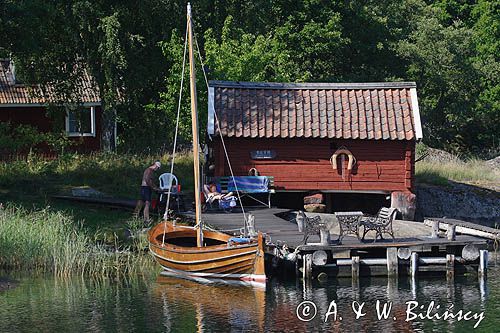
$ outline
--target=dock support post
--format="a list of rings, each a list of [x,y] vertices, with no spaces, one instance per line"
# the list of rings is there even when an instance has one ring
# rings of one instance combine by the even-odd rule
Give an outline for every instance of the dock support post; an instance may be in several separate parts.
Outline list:
[[[439,238],[439,221],[431,220],[432,224],[432,229],[430,238],[437,239],[435,238]]]
[[[331,240],[330,233],[327,227],[325,226],[320,228],[320,243],[323,245],[329,245]]]
[[[485,278],[487,273],[488,259],[488,251],[486,250],[480,250],[479,264],[478,273],[481,278]]]
[[[451,223],[448,227],[447,232],[447,239],[451,241],[455,241],[456,237],[456,225],[451,225]]]
[[[312,254],[304,254],[303,257],[303,277],[304,281],[308,280],[308,281],[312,280]]]
[[[414,252],[411,253],[410,262],[410,271],[411,285],[412,295],[414,299],[417,297],[417,282],[418,262],[418,253]]]
[[[413,299],[416,299],[417,297],[417,280],[416,276],[412,276],[411,278],[410,276],[410,286],[412,294]]]
[[[360,257],[358,256],[353,256],[351,260],[352,260],[351,267],[353,284],[358,281],[360,272],[359,273],[360,263]]]
[[[398,291],[398,281],[397,277],[389,277],[387,280],[387,296],[388,300],[393,301],[394,301],[397,299]]]
[[[398,252],[397,248],[393,247],[389,247],[386,251],[387,261],[387,269],[388,277],[397,277],[398,275]]]
[[[411,277],[416,277],[418,270],[418,253],[414,252],[413,251],[411,255],[410,266],[410,273]]]
[[[447,254],[446,259],[446,272],[447,279],[449,282],[453,280],[454,276],[454,269],[455,255],[453,254]]]
[[[487,291],[487,285],[485,280],[484,277],[479,276],[478,278],[479,284],[480,296],[482,304],[483,303],[486,301]]]
[[[304,230],[304,215],[299,212],[297,215],[296,220],[299,232],[303,232]]]

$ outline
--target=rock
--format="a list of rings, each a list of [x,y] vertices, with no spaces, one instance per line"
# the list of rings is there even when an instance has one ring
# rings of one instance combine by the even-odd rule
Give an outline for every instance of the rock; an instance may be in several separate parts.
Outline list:
[[[72,188],[72,195],[76,197],[82,197],[101,198],[105,197],[107,196],[103,193],[94,189],[90,187],[84,186],[80,187],[76,187]]]
[[[324,213],[326,210],[326,205],[322,204],[305,204],[304,207],[305,211],[313,213]]]
[[[5,291],[9,289],[13,289],[17,287],[18,283],[19,282],[8,278],[2,277],[0,277],[0,292],[3,291]]]
[[[424,217],[442,217],[453,218],[473,222],[477,222],[487,225],[492,225],[500,220],[500,199],[498,192],[464,184],[450,182],[449,186],[445,187],[426,185],[420,185],[416,187],[417,205],[417,219],[422,221]]]
[[[496,156],[498,157],[491,159],[485,162],[489,165],[489,166],[495,170],[496,170],[500,171],[500,156]]]
[[[401,192],[397,191],[391,193],[391,208],[397,208],[400,213],[401,213],[403,220],[407,220],[411,221],[414,219],[416,208],[416,197],[414,193],[408,192]]]
[[[305,205],[312,204],[322,204],[324,200],[324,197],[322,193],[319,193],[315,194],[304,197],[304,203]]]
[[[443,150],[427,147],[425,151],[426,156],[422,160],[429,162],[436,162],[441,163],[453,161],[460,161],[460,157],[457,155],[452,154],[447,152]]]

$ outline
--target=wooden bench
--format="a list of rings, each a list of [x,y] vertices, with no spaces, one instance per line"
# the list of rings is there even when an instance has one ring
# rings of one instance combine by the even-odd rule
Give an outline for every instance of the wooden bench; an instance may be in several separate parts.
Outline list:
[[[376,232],[375,236],[374,241],[375,242],[379,236],[383,240],[383,234],[385,233],[390,235],[394,242],[394,234],[392,226],[392,223],[398,211],[397,208],[390,208],[382,207],[376,216],[367,216],[362,218],[359,225],[364,227],[362,239],[364,239],[366,233],[372,230]]]
[[[241,185],[241,184],[237,186],[237,189],[240,194],[240,198],[246,196],[263,205],[271,209],[271,194],[275,193],[274,186],[274,176],[235,176],[236,179],[249,179],[261,177],[266,177],[268,181],[267,191],[257,190],[251,187],[246,187]],[[221,193],[227,193],[233,191],[233,189],[229,190],[229,185],[232,180],[232,176],[225,176],[212,179],[216,184]],[[260,200],[255,196],[259,194],[267,194],[267,203]]]

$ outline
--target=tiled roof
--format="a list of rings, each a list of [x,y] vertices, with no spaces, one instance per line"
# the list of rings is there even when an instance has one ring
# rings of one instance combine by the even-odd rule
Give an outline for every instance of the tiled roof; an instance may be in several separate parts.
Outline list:
[[[34,105],[46,104],[54,101],[49,94],[44,95],[40,86],[41,85],[28,85],[16,83],[12,72],[12,68],[8,59],[0,59],[0,106],[5,105]],[[84,75],[81,79],[78,89],[78,102],[85,103],[100,104],[99,92],[98,88],[86,71]],[[47,90],[50,92],[50,86]]]
[[[317,138],[366,139],[377,140],[413,140],[422,138],[415,82],[377,83],[304,83],[300,84],[288,83],[261,83],[210,81],[211,104],[219,120],[222,135],[226,137],[236,137],[267,138],[274,137],[289,138],[294,137]],[[209,132],[218,132],[218,127],[213,125],[213,118],[208,121],[213,127]]]

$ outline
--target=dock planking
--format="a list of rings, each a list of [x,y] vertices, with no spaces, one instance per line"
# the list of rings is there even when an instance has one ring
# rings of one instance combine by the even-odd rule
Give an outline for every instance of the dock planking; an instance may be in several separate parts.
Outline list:
[[[347,236],[339,243],[336,235],[332,234],[330,243],[320,244],[320,236],[310,235],[307,245],[303,243],[304,235],[298,231],[297,223],[280,218],[291,210],[275,208],[248,208],[244,211],[255,216],[255,229],[266,234],[267,245],[266,252],[273,257],[273,262],[283,268],[278,271],[300,276],[305,280],[313,279],[315,275],[326,272],[337,277],[351,277],[355,282],[359,276],[375,276],[384,275],[388,276],[430,274],[445,272],[448,281],[452,281],[455,274],[469,273],[476,270],[483,286],[486,274],[488,242],[484,238],[468,235],[457,235],[453,241],[445,237],[431,237],[431,227],[428,235],[416,232],[418,228],[412,227],[416,222],[405,221],[404,228],[409,228],[411,236],[373,241],[373,237],[362,241],[354,236]],[[226,213],[217,211],[204,213],[202,219],[206,225],[232,235],[240,235],[244,224],[244,216],[240,212]],[[326,259],[317,265],[312,259],[314,255],[322,256]],[[470,254],[482,256],[479,260]],[[286,259],[294,251],[298,256],[293,255]],[[192,217],[192,212],[184,215]]]
[[[409,247],[415,249],[421,248],[425,250],[427,248],[437,246],[443,247],[452,244],[455,246],[465,245],[470,243],[480,245],[485,244],[484,240],[478,237],[463,235],[457,235],[456,240],[452,242],[444,238],[432,238],[424,236],[407,238],[397,238],[394,242],[390,239],[373,241],[369,238],[364,241],[359,241],[356,237],[348,236],[344,238],[341,244],[335,241],[336,237],[332,235],[332,243],[328,245],[313,244],[319,242],[319,236],[311,236],[309,240],[311,244],[303,245],[303,233],[299,232],[296,223],[288,221],[279,217],[278,214],[286,213],[291,210],[276,208],[246,208],[245,213],[255,215],[255,229],[264,233],[270,237],[270,241],[275,244],[279,241],[286,244],[291,248],[295,248],[300,245],[302,251],[311,251],[324,249],[353,250],[360,249],[399,247]],[[217,211],[203,213],[203,220],[206,224],[218,230],[226,232],[230,234],[239,235],[244,225],[244,220],[240,210],[228,213]]]

